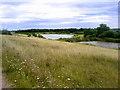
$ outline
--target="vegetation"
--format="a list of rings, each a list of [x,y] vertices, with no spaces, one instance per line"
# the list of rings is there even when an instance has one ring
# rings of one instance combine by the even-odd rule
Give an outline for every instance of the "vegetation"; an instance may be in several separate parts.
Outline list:
[[[97,29],[88,29],[84,30],[84,38],[77,37],[75,36],[71,38],[67,39],[65,38],[61,39],[61,38],[58,40],[64,40],[68,42],[73,42],[88,41],[99,41],[114,42],[118,42],[119,44],[120,40],[119,37],[120,39],[120,32],[113,31],[108,28],[110,27],[108,27],[104,24],[100,24],[100,27],[97,27]]]
[[[104,38],[104,41],[111,42],[116,42],[120,43],[120,39],[110,38]]]
[[[41,38],[45,38],[43,36],[39,34],[38,37]]]
[[[105,25],[107,24],[100,24],[100,27],[97,27],[97,29],[93,29],[85,30],[84,33],[84,37],[89,39],[90,41],[95,40],[90,38],[102,38],[100,40],[111,42],[120,42],[120,38],[119,40],[120,36],[120,32],[118,32],[110,30],[110,28]]]
[[[2,32],[0,29],[0,34],[7,35],[12,35],[12,33],[11,32],[6,30],[2,30]]]
[[[115,42],[120,42],[120,34],[119,29],[114,29],[110,30],[110,28],[105,24],[100,24],[100,26],[96,28],[93,29],[89,28],[82,28],[78,29],[74,28],[64,29],[36,29],[20,30],[14,32],[19,33],[25,34],[32,33],[33,33],[33,36],[37,37],[37,35],[34,33],[38,33],[36,32],[47,34],[45,33],[58,34],[71,34],[71,33],[75,35],[82,35],[83,33],[84,37],[85,38],[82,38],[75,36],[73,38],[67,39],[60,39],[58,40],[63,40],[69,42],[73,42],[88,41],[100,41]],[[43,38],[44,37],[40,36],[39,37]]]
[[[77,34],[83,34],[83,30],[85,29],[82,28],[78,29],[74,28],[70,28],[68,29],[34,29],[20,30],[14,32],[18,33],[22,33],[25,34],[29,32],[30,33],[36,33],[34,32],[38,33],[37,32],[45,33],[45,32],[53,34],[68,34],[72,33]]]
[[[14,37],[14,35],[12,36],[3,35],[2,46],[3,46],[2,53],[3,72],[7,73],[7,78],[13,83],[14,83],[17,88],[117,88],[118,86],[118,50],[90,46],[74,43],[63,42],[33,37],[27,37],[20,36]]]
[[[29,33],[28,36],[29,37],[32,35]]]
[[[37,34],[33,33],[32,35],[36,37],[37,37]]]

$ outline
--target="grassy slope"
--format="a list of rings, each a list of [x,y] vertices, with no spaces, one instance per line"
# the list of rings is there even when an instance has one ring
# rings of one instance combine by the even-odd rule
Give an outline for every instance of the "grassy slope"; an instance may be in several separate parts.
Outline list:
[[[110,88],[117,87],[118,81],[118,50],[116,50],[84,45],[80,44],[76,44],[65,42],[35,38],[19,36],[3,36],[3,66],[4,70],[3,72],[7,73],[8,79],[12,81],[18,87],[27,88],[36,87],[47,87],[45,88],[52,87],[56,88],[59,87],[67,87],[74,88],[72,87],[79,88],[84,88],[82,87],[89,88],[95,88],[93,87],[100,88],[98,87]]]

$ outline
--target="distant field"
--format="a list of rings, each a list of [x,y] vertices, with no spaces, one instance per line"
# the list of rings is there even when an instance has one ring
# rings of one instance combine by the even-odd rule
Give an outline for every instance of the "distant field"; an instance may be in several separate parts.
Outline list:
[[[3,72],[7,74],[7,78],[19,88],[32,88],[30,87],[37,88],[116,88],[118,85],[118,50],[104,48],[98,47],[90,46],[74,43],[63,42],[52,40],[48,40],[39,38],[31,37],[27,37],[19,35],[20,36],[10,36],[4,35],[3,38],[2,60],[3,66]]]

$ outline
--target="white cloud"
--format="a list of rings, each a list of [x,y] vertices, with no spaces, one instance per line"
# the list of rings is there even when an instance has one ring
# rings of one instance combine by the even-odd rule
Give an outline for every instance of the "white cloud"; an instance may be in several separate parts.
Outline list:
[[[79,8],[81,7],[74,7],[70,6],[70,5],[78,3],[99,2],[118,2],[118,0],[90,0],[72,0],[2,0],[2,2],[26,2],[28,3],[23,3],[19,5],[15,6],[14,5],[2,4],[0,7],[0,21],[3,23],[18,23],[26,21],[30,21],[33,20],[33,21],[37,19],[37,20],[44,19],[52,20],[57,19],[63,19],[68,18],[73,19],[75,20],[64,21],[60,21],[57,23],[62,24],[66,24],[79,23],[79,22],[77,19],[81,19],[83,21],[79,21],[82,22],[95,22],[99,23],[104,22],[108,22],[110,19],[110,17],[106,15],[101,15],[101,16],[96,15],[88,17],[86,14],[92,14],[101,13],[107,11],[105,10],[111,7],[109,7],[91,8],[85,7]],[[10,18],[2,18],[4,17],[12,17]],[[54,22],[51,24],[55,24],[57,22]],[[44,24],[46,23],[42,23],[40,24]],[[59,5],[60,3],[60,6],[56,6]]]
[[[48,2],[72,2],[70,1],[79,2],[118,2],[120,0],[90,0],[92,1],[88,0],[39,0],[41,2],[43,1]],[[30,0],[0,0],[2,2],[30,2]],[[38,0],[34,0],[34,1],[38,1]],[[31,0],[31,1],[32,1],[33,0]]]
[[[0,21],[3,23],[18,23],[30,20],[29,18],[0,18]]]
[[[83,18],[83,21],[80,22],[91,22],[100,23],[109,22],[109,18],[111,18],[107,15],[98,15],[100,16],[95,15],[97,16],[86,17],[88,18]]]

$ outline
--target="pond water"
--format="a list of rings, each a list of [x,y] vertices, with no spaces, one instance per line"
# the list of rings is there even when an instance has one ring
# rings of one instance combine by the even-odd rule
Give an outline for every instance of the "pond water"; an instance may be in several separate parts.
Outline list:
[[[87,44],[94,45],[99,47],[110,48],[118,48],[118,45],[120,48],[119,44],[120,45],[119,43],[114,43],[108,42],[96,41],[90,41],[86,42],[79,42],[82,44]]]
[[[50,39],[55,40],[61,38],[70,38],[74,36],[75,35],[67,34],[39,34],[41,35],[47,39]]]

